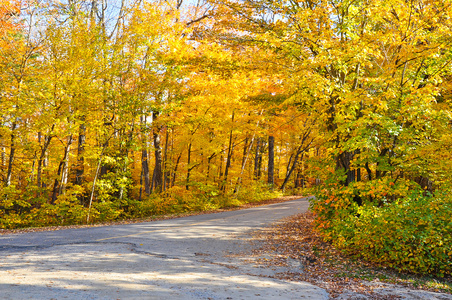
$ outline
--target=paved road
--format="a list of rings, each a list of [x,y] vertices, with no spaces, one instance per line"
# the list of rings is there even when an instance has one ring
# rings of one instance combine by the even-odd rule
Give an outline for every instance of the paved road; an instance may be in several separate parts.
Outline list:
[[[307,283],[281,281],[265,277],[280,270],[260,268],[244,262],[242,253],[250,247],[246,234],[287,216],[306,211],[308,207],[307,198],[242,210],[194,216],[162,221],[123,225],[10,235],[0,235],[0,299],[228,299],[328,299],[328,295],[324,290]]]

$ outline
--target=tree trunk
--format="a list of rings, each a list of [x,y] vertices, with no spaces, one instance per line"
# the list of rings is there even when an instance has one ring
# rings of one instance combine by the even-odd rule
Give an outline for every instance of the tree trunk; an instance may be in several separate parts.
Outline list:
[[[350,169],[351,165],[351,162],[354,156],[354,153],[347,151],[343,152],[337,156],[336,161],[336,170],[343,169],[346,173],[346,177],[345,181],[343,181],[344,186],[348,186],[350,183],[355,181],[355,171]]]
[[[44,143],[42,147],[41,146],[41,151],[40,156],[38,160],[37,173],[37,187],[39,188],[43,187],[42,180],[42,170],[45,165],[45,159],[46,153],[51,141],[52,137],[51,135],[46,135],[44,138]],[[41,133],[38,133],[38,138],[39,144],[41,141]],[[52,129],[53,131],[53,126]]]
[[[1,148],[0,146],[1,155],[0,159],[1,163],[1,165],[3,168],[6,164],[6,150],[3,144],[3,142]]]
[[[259,158],[261,157],[260,152],[261,139],[259,138],[258,137],[256,144],[255,152],[254,167],[254,176],[255,180],[258,180],[259,178]]]
[[[144,115],[140,116],[140,122],[142,139],[141,144],[142,142],[142,152],[141,165],[140,186],[142,186],[143,180],[144,178],[144,189],[146,194],[149,195],[151,192],[150,171],[149,168],[149,160],[147,148],[147,141],[146,118]],[[140,189],[140,201],[141,199],[141,187]]]
[[[168,154],[167,156],[168,148],[168,143],[169,137],[168,128],[166,128],[165,140],[165,144],[163,160],[163,190],[164,192],[167,188],[168,180],[168,172],[167,168],[168,162]]]
[[[229,137],[228,153],[227,154],[225,170],[222,184],[220,190],[224,192],[226,189],[227,180],[230,166],[231,166],[231,162],[232,158],[234,145],[233,144],[233,132],[231,129]],[[232,123],[234,120],[234,112],[232,115]]]
[[[191,161],[191,150],[192,144],[190,143],[188,148],[187,161],[187,168],[186,185],[186,190],[189,190],[190,170],[191,171],[190,165]]]
[[[245,141],[245,146],[244,146],[242,162],[240,175],[239,176],[234,190],[234,194],[238,192],[239,191],[242,180],[242,177],[245,169],[246,163],[248,159],[249,154],[254,143],[254,134],[253,136],[249,144],[250,145],[247,145],[247,141],[248,137]]]
[[[298,171],[295,180],[295,185],[294,183],[295,189],[302,187],[300,188],[304,188],[305,186],[305,182],[302,169],[298,169]]]
[[[293,162],[290,168],[287,172],[283,183],[281,187],[281,190],[284,191],[287,183],[288,182],[290,177],[295,169],[297,165],[299,156],[300,155],[302,151],[298,150],[294,157]],[[304,154],[301,155],[301,160],[303,160],[303,158]]]
[[[10,145],[10,153],[9,157],[8,164],[7,174],[5,182],[6,187],[11,186],[12,169],[15,157],[15,146],[16,148],[15,141],[16,137],[15,132],[17,125],[16,121],[14,121],[11,128]]]
[[[171,186],[172,188],[175,184],[176,176],[179,163],[182,156],[182,153],[184,152],[181,152],[178,157],[176,161],[176,162],[173,172],[171,180]]]
[[[67,144],[64,150],[64,154],[63,158],[60,162],[58,169],[57,176],[55,179],[52,193],[51,204],[54,204],[56,200],[58,195],[62,192],[64,184],[65,184],[65,173],[67,173],[67,168],[69,155],[70,147],[72,143],[72,136],[71,134],[68,138]],[[60,177],[61,181],[59,182]]]
[[[149,169],[148,154],[147,149],[142,149],[142,175],[144,178],[144,189],[146,194],[148,195],[151,193],[150,182],[150,174]]]
[[[77,164],[76,169],[75,184],[79,186],[83,184],[84,174],[84,154],[86,138],[86,127],[84,123],[83,123],[79,125],[79,132],[77,150]],[[84,116],[81,121],[84,122]]]
[[[274,183],[274,138],[273,136],[269,136],[268,141],[268,181],[267,179],[268,184],[272,185],[273,187]]]
[[[142,168],[140,175],[140,179],[139,184],[140,182],[139,196],[138,201],[142,201],[142,197],[143,183],[143,170]]]
[[[218,175],[218,179],[220,187],[221,189],[222,185],[221,187],[221,182],[223,175],[223,167],[224,155],[224,151],[221,151],[221,154],[219,164]],[[222,149],[224,149],[224,147],[222,144]]]
[[[155,152],[155,165],[153,175],[153,184],[152,184],[155,190],[159,192],[162,192],[163,177],[162,168],[162,153],[159,129],[155,129],[153,133],[153,137]]]
[[[215,153],[211,155],[207,158],[207,166],[206,179],[205,177],[206,181],[206,185],[208,183],[209,179],[211,164],[212,159],[215,157]]]
[[[133,121],[131,125],[129,133],[124,147],[121,146],[120,150],[120,154],[123,158],[122,163],[122,167],[120,164],[119,171],[120,173],[123,177],[125,173],[126,174],[128,166],[127,160],[130,146],[132,143],[133,135],[135,127],[135,122]],[[120,186],[119,195],[119,200],[122,200],[124,197],[124,192],[128,193],[126,188],[125,190],[124,184]]]

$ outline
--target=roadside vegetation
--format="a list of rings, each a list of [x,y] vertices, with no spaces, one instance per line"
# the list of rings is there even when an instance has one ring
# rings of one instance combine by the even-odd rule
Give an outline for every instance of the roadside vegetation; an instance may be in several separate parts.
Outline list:
[[[362,258],[377,265],[387,266],[402,271],[439,277],[452,276],[452,201],[452,197],[448,194],[436,191],[435,196],[421,190],[410,190],[408,194],[394,201],[390,201],[384,197],[377,200],[380,204],[370,201],[366,201],[360,206],[356,205],[346,189],[338,189],[330,188],[333,192],[318,198],[312,202],[312,210],[317,216],[315,225],[325,240],[330,242],[336,247],[353,256]]]
[[[261,231],[257,231],[254,235],[254,241],[257,246],[250,257],[253,263],[258,263],[264,266],[292,266],[296,263],[297,267],[294,272],[278,273],[276,277],[289,280],[302,281],[307,281],[326,289],[333,298],[346,291],[354,292],[366,295],[371,299],[398,299],[400,295],[394,294],[381,295],[374,290],[379,287],[383,287],[387,284],[395,284],[406,288],[423,290],[435,292],[452,294],[452,276],[436,274],[414,274],[409,271],[401,271],[397,264],[390,265],[384,262],[373,262],[358,252],[351,253],[342,251],[329,242],[327,242],[315,227],[316,217],[311,211],[285,219]],[[257,256],[257,260],[252,258]]]
[[[195,213],[210,212],[222,209],[231,209],[243,207],[249,207],[249,205],[262,205],[270,203],[281,196],[281,192],[268,190],[261,187],[243,188],[237,195],[213,195],[209,192],[194,189],[188,192],[184,189],[172,189],[164,196],[156,194],[140,201],[129,199],[118,201],[95,202],[91,208],[80,205],[76,197],[68,198],[61,198],[54,204],[43,203],[39,209],[28,206],[19,213],[13,213],[5,214],[0,220],[0,231],[7,232],[12,229],[79,225],[90,225],[121,222],[119,221],[132,222],[158,219],[165,216],[170,217],[176,217]],[[86,221],[89,215],[89,222]]]

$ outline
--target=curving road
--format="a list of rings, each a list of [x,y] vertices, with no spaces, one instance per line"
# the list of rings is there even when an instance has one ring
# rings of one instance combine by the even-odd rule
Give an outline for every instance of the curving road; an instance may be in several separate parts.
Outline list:
[[[322,289],[307,283],[280,281],[266,276],[282,270],[261,268],[244,262],[244,254],[251,247],[246,234],[282,218],[306,211],[309,205],[307,198],[242,210],[194,216],[169,220],[134,224],[52,231],[0,236],[0,299],[213,299],[328,299],[328,294]]]

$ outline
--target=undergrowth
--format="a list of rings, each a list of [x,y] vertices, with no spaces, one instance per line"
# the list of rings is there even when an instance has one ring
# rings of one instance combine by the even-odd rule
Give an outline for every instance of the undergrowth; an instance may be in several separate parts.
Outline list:
[[[279,192],[273,191],[263,184],[257,183],[251,186],[244,187],[235,193],[232,191],[222,194],[217,187],[203,184],[192,184],[188,190],[184,187],[178,186],[170,188],[163,193],[154,193],[142,198],[141,201],[132,198],[116,199],[111,197],[95,199],[90,206],[80,204],[79,193],[67,193],[59,196],[53,204],[48,203],[48,199],[44,197],[36,197],[32,192],[28,196],[11,193],[10,191],[4,191],[4,195],[8,192],[8,197],[4,197],[0,202],[0,229],[16,229],[21,228],[89,224],[122,220],[126,220],[171,214],[180,214],[190,212],[199,212],[240,206],[249,203],[255,203],[281,196]],[[0,190],[0,200],[3,197]]]
[[[312,210],[317,214],[316,227],[325,239],[344,252],[381,266],[394,268],[398,271],[437,277],[452,276],[452,197],[448,194],[437,191],[435,197],[420,190],[409,191],[405,196],[392,201],[383,197],[377,201],[364,201],[360,207],[353,200],[353,195],[348,188],[330,190],[329,194],[320,195],[317,200],[312,201]]]

